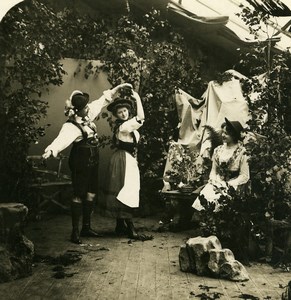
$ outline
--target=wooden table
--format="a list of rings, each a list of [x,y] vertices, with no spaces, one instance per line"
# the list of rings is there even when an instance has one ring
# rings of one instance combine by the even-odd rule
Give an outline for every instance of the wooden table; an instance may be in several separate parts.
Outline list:
[[[166,205],[166,209],[165,216],[166,221],[173,222],[173,226],[178,228],[177,230],[181,229],[185,229],[191,227],[191,221],[194,210],[192,207],[192,205],[198,194],[193,192],[191,193],[184,193],[178,190],[171,190],[169,191],[163,191],[161,193]]]

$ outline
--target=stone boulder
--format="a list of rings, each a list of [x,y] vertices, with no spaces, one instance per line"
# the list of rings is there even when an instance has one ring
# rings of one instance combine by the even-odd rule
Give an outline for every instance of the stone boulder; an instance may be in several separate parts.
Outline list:
[[[185,245],[181,245],[180,248],[179,256],[179,260],[180,270],[184,272],[191,272],[193,268],[193,266],[191,266],[190,257],[187,250],[187,246]]]
[[[226,262],[221,265],[219,272],[220,277],[226,279],[228,279],[232,281],[245,281],[249,280],[249,276],[245,268],[239,261],[235,260],[228,262]]]
[[[231,250],[229,249],[224,249],[218,250],[214,249],[209,251],[210,258],[209,259],[208,266],[214,276],[235,281],[245,281],[249,280],[249,276],[244,266],[240,262],[236,260]]]
[[[0,278],[0,282],[10,281],[15,279],[25,277],[31,274],[32,270],[32,264],[34,252],[34,244],[23,235],[23,229],[28,211],[27,207],[20,203],[0,203]]]
[[[219,275],[219,271],[221,266],[222,265],[226,262],[233,261],[235,260],[235,258],[232,251],[229,249],[221,249],[217,250],[215,249],[211,249],[209,252],[209,259],[208,266],[212,273],[218,275]]]
[[[180,267],[182,271],[189,272],[193,272],[199,275],[204,275],[209,273],[209,269],[207,264],[209,260],[209,251],[212,249],[216,249],[221,250],[221,244],[216,236],[211,236],[206,238],[199,236],[194,238],[191,238],[187,241],[185,246],[181,248],[179,256]]]
[[[180,247],[179,258],[180,269],[184,272],[191,272],[200,275],[206,275],[228,279],[234,281],[244,281],[249,280],[248,273],[242,264],[236,260],[231,250],[227,249],[222,249],[221,243],[216,236],[203,237],[199,236],[194,238],[190,238],[185,244]]]

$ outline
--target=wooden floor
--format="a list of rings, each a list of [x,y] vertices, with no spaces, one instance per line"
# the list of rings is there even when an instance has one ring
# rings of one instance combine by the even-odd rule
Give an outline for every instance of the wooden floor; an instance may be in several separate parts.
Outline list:
[[[152,232],[157,226],[158,219],[152,218],[144,218],[136,219],[137,228],[144,233],[154,235],[154,239],[146,242],[137,241],[132,243],[126,238],[119,238],[113,235],[114,220],[94,216],[94,226],[104,233],[104,237],[97,239],[85,239],[82,246],[71,244],[68,239],[71,224],[69,215],[58,215],[56,216],[45,216],[43,220],[29,224],[26,230],[26,236],[35,243],[35,250],[38,255],[58,256],[68,250],[80,250],[83,254],[81,260],[67,268],[66,273],[76,273],[71,277],[60,279],[54,278],[53,265],[44,262],[36,263],[34,267],[32,276],[9,283],[0,284],[0,300],[17,299],[85,299],[124,299],[128,300],[135,299],[253,299],[280,299],[285,286],[291,278],[291,273],[285,273],[278,269],[274,269],[268,265],[255,263],[247,269],[251,277],[250,281],[243,283],[238,283],[210,278],[202,277],[180,271],[178,259],[179,246],[190,237],[195,235],[194,231],[175,233],[166,232],[162,233]]]

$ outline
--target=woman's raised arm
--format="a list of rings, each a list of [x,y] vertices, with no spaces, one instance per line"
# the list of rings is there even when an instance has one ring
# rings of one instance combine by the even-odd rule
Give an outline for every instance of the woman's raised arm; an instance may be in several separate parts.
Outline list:
[[[141,99],[138,93],[134,91],[133,92],[133,96],[136,100],[137,110],[137,118],[142,121],[145,119],[144,110],[142,104]]]

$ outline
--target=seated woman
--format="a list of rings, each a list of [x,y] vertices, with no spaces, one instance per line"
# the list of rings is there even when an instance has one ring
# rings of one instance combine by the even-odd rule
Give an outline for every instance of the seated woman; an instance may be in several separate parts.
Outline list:
[[[225,117],[225,123],[222,124],[222,136],[223,144],[215,148],[212,158],[212,166],[208,182],[200,192],[199,196],[198,196],[191,207],[199,211],[206,209],[200,203],[201,196],[205,197],[206,201],[216,203],[215,211],[219,210],[218,200],[222,194],[226,194],[229,187],[233,187],[236,191],[249,181],[250,176],[249,171],[249,166],[247,161],[247,157],[245,153],[245,149],[241,141],[242,139],[241,134],[244,129],[239,121],[230,121]]]

